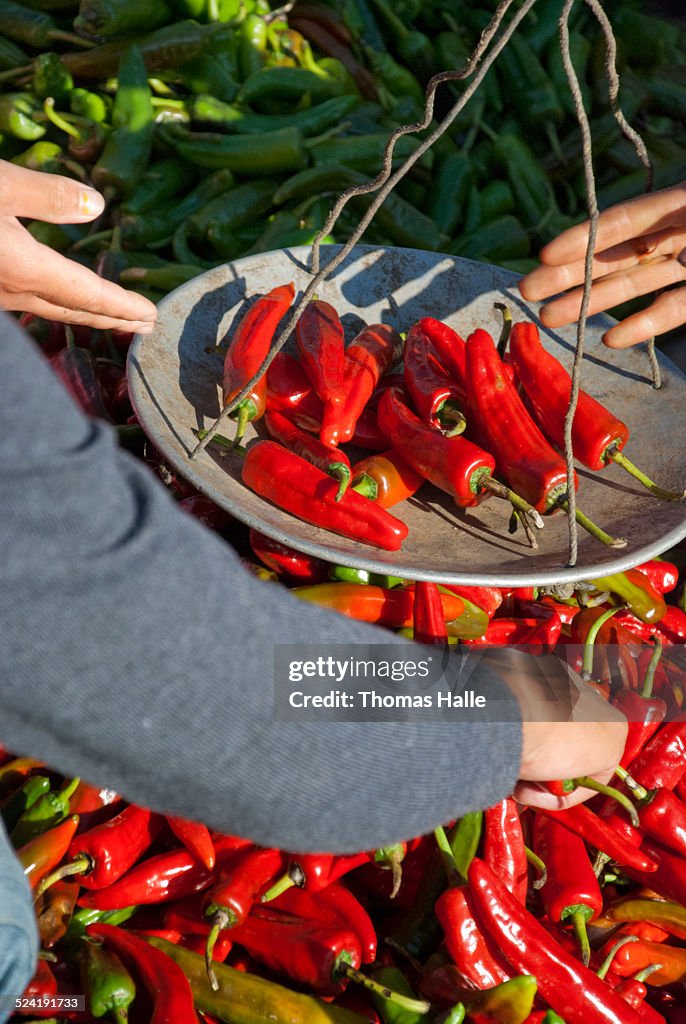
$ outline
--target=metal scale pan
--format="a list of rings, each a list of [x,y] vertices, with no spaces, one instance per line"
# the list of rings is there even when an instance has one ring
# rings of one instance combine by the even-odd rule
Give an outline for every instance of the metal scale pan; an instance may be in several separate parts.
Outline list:
[[[213,351],[247,301],[279,284],[293,281],[298,291],[309,283],[309,246],[250,256],[206,272],[173,292],[160,305],[158,325],[152,335],[133,340],[127,370],[134,408],[148,436],[178,472],[236,518],[289,545],[340,564],[417,579],[510,586],[572,582],[622,570],[661,553],[686,535],[686,502],[666,502],[654,498],[620,468],[613,465],[596,474],[580,468],[578,502],[583,511],[611,534],[628,539],[625,549],[609,549],[580,530],[577,565],[567,566],[568,526],[564,513],[545,518],[545,528],[537,533],[538,550],[529,549],[523,531],[508,535],[509,506],[494,498],[469,511],[458,509],[449,496],[426,483],[415,497],[391,509],[410,529],[400,552],[385,552],[305,524],[252,493],[241,481],[241,458],[209,446],[192,462],[188,456],[197,443],[193,430],[209,427],[219,414],[222,359]],[[524,303],[516,287],[519,275],[494,266],[432,252],[358,245],[318,291],[319,297],[332,303],[342,317],[348,341],[364,322],[386,322],[403,332],[418,318],[429,315],[445,320],[465,337],[479,326],[498,336],[501,318],[493,303],[506,302],[514,319],[537,318],[537,305]],[[686,376],[660,353],[663,387],[653,390],[644,346],[616,352],[601,345],[601,335],[613,321],[598,315],[589,320],[581,385],[627,423],[632,433],[625,452],[663,487],[681,491],[686,483],[686,450],[682,425]],[[542,330],[543,343],[570,369],[575,345],[575,326],[553,332]],[[322,247],[323,265],[341,247]],[[265,431],[248,426],[246,445]]]

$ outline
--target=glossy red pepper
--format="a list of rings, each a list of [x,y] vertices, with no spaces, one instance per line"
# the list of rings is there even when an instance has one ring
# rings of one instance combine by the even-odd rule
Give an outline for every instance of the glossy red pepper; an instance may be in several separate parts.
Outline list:
[[[660,789],[649,792],[646,798],[638,801],[638,813],[641,827],[643,831],[666,847],[686,857],[686,804],[669,789]]]
[[[518,322],[512,328],[509,340],[509,357],[534,413],[537,422],[550,440],[560,449],[564,450],[564,427],[571,391],[571,378],[559,361],[542,346],[537,326],[529,322]],[[659,497],[678,499],[681,495],[658,488],[627,460],[622,451],[629,437],[628,427],[601,404],[584,391],[580,389],[572,427],[573,455],[590,470],[600,470],[613,461],[621,465]]]
[[[679,576],[679,571],[676,565],[671,562],[660,559],[654,559],[635,566],[635,571],[642,573],[648,578],[652,585],[658,593],[662,594],[670,592],[676,588]]]
[[[71,815],[69,818],[33,839],[16,851],[16,855],[22,867],[31,888],[35,889],[42,880],[56,868],[66,854],[79,822],[78,815]]]
[[[229,347],[225,358],[222,382],[223,405],[229,404],[259,370],[265,360],[279,323],[291,305],[295,292],[293,283],[277,287],[256,301],[230,330]],[[266,406],[266,380],[262,377],[253,390],[253,394],[246,397],[230,415],[237,420],[236,443],[242,438],[247,422],[260,418]]]
[[[269,568],[290,582],[303,584],[310,583],[318,583],[328,579],[328,566],[323,560],[311,555],[301,552],[267,536],[252,527],[249,534],[249,543],[254,554]]]
[[[205,825],[199,822],[190,821],[181,817],[166,815],[167,823],[174,834],[186,848],[192,854],[210,870],[215,866],[216,855],[212,838],[208,829]]]
[[[673,789],[686,772],[686,714],[682,713],[673,720],[664,724],[655,734],[629,766],[629,773],[640,785],[649,790],[658,789]]]
[[[464,340],[458,335],[456,331],[440,320],[430,317],[421,318],[410,330],[417,330],[425,340],[426,344],[458,389],[460,401],[464,401],[466,394],[466,346]]]
[[[242,468],[242,479],[250,489],[308,523],[386,550],[399,550],[408,533],[407,525],[354,491],[348,491],[337,501],[338,488],[335,481],[315,467],[272,441],[262,441],[250,447]]]
[[[350,462],[346,454],[337,448],[304,431],[284,414],[274,410],[266,410],[265,423],[270,436],[285,447],[336,480],[339,484],[337,500],[344,494],[351,480]]]
[[[407,334],[403,355],[405,383],[419,417],[425,424],[450,436],[461,433],[465,428],[464,405],[464,388],[453,380],[434,355],[430,340],[423,328],[423,320],[411,326]]]
[[[613,695],[612,704],[626,716],[628,723],[628,734],[620,765],[625,768],[632,763],[661,725],[667,714],[667,704],[662,698],[652,696],[653,683],[656,664],[651,651],[643,672],[640,657],[637,666],[643,684],[640,692],[624,686]]]
[[[424,482],[425,478],[410,466],[404,456],[400,447],[396,447],[368,456],[353,465],[353,477],[352,486],[357,492],[374,501],[382,508],[388,508],[414,495]]]
[[[145,808],[130,803],[121,813],[89,831],[77,835],[70,844],[68,855],[72,862],[84,857],[87,861],[79,880],[85,889],[101,889],[112,884],[124,875],[152,844],[161,827],[161,818]]]
[[[582,965],[550,936],[539,922],[508,892],[488,866],[478,858],[474,858],[469,869],[469,880],[478,918],[516,971],[536,976],[539,994],[570,1024],[639,1024],[638,1014],[592,972]]]
[[[667,607],[663,596],[652,584],[648,577],[634,569],[628,569],[624,571],[595,578],[590,581],[600,592],[608,591],[627,606],[628,610],[645,623],[653,625],[661,620],[666,613]]]
[[[675,984],[686,979],[686,949],[671,946],[666,943],[638,939],[638,941],[626,944],[616,952],[612,962],[613,971],[624,978],[628,978],[652,965],[659,964],[660,968],[649,975],[648,982],[649,986],[661,986]],[[610,940],[601,950],[601,954],[608,952],[615,940]]]
[[[510,979],[512,971],[500,952],[496,942],[477,923],[471,894],[468,887],[457,887],[445,890],[436,902],[435,913],[443,929],[447,951],[463,976],[477,988],[491,987]]]
[[[523,618],[497,617],[491,620],[486,631],[482,637],[473,639],[466,639],[461,642],[473,646],[496,646],[513,645],[526,647],[532,653],[552,650],[558,640],[561,630],[561,623],[556,614],[546,621],[536,617]]]
[[[686,643],[686,613],[674,605],[669,605],[663,617],[656,625],[653,633],[660,638],[665,645],[670,644],[682,644]]]
[[[535,815],[533,841],[535,851],[546,866],[546,881],[539,892],[547,915],[554,922],[569,922],[573,927],[581,950],[583,962],[588,966],[591,954],[586,925],[600,915],[603,907],[603,896],[583,839],[553,820]]]
[[[322,300],[315,299],[307,304],[297,323],[295,332],[298,351],[305,371],[320,399],[325,403],[338,401],[344,389],[345,368],[344,345],[344,330],[338,313],[331,304]]]
[[[293,884],[311,893],[317,893],[361,865],[368,863],[374,857],[367,852],[363,851],[351,855],[335,855],[326,853],[316,854],[299,854],[291,856],[287,874],[277,881],[270,891],[262,897],[264,902],[268,902]]]
[[[490,478],[495,468],[495,461],[491,455],[463,437],[448,437],[426,426],[406,405],[401,391],[394,388],[383,393],[379,403],[379,425],[392,444],[401,447],[404,456],[413,469],[441,489],[452,495],[459,507],[473,507],[490,494],[483,486]]]
[[[408,627],[413,624],[415,598],[413,585],[391,588],[355,583],[336,582],[306,587],[295,588],[290,592],[298,597],[357,620],[376,623],[394,628]],[[440,593],[440,599],[443,610],[444,622],[452,622],[462,614],[465,606],[461,598],[449,593]]]
[[[414,586],[413,629],[413,637],[416,642],[425,644],[445,646],[448,642],[443,605],[441,599],[441,594],[436,583],[417,581]]]
[[[568,484],[565,460],[553,449],[534,422],[514,386],[504,372],[503,365],[492,338],[486,331],[478,329],[467,339],[467,366],[469,410],[479,439],[494,456],[499,470],[507,479],[511,487],[541,513],[553,507],[566,495]]]
[[[342,389],[325,404],[320,434],[321,439],[325,444],[338,445],[352,440],[358,420],[371,397],[381,377],[399,356],[403,345],[400,335],[388,325],[376,324],[362,328],[345,351],[344,364],[344,377]]]
[[[528,876],[528,864],[522,827],[516,803],[512,798],[505,798],[494,806],[484,811],[484,835],[483,858],[492,870],[496,872],[503,883],[519,902],[526,903]]]
[[[362,964],[371,964],[375,962],[377,954],[377,936],[375,926],[368,912],[353,893],[339,881],[332,881],[314,896],[315,901],[323,910],[327,910],[339,925],[353,931],[360,944]],[[291,889],[284,897],[296,892],[302,895],[312,895],[297,889]]]
[[[118,927],[102,923],[88,925],[86,931],[90,937],[101,940],[114,950],[139,978],[154,1000],[154,1006],[149,1024],[197,1024],[193,995],[188,980],[179,966],[163,953],[140,938]]]
[[[589,844],[607,855],[624,868],[637,870],[644,873],[646,878],[652,877],[657,868],[657,863],[647,852],[638,849],[616,832],[583,803],[563,810],[553,810],[537,808],[536,813],[552,819],[583,839]]]
[[[361,964],[361,947],[358,939],[352,930],[297,920],[286,914],[281,921],[274,910],[256,908],[244,923],[232,933],[234,940],[259,962],[320,994],[332,995],[343,990],[346,984],[346,977],[341,971],[346,963],[358,969]]]

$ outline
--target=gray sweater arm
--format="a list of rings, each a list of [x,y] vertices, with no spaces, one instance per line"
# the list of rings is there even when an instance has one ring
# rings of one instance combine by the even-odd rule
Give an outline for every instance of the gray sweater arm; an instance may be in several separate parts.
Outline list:
[[[0,676],[0,741],[16,752],[36,755],[61,772],[115,788],[131,801],[203,820],[218,829],[289,849],[341,851],[374,847],[422,833],[469,810],[489,806],[511,791],[517,776],[521,750],[521,727],[515,703],[502,683],[490,679],[511,720],[483,723],[463,721],[343,722],[274,721],[273,710],[273,644],[400,644],[391,634],[304,604],[280,587],[262,583],[245,571],[229,545],[176,508],[173,500],[141,463],[118,450],[113,430],[82,417],[36,348],[5,318],[0,318]],[[421,658],[427,650],[404,643],[403,651]],[[486,676],[477,666],[474,679]]]

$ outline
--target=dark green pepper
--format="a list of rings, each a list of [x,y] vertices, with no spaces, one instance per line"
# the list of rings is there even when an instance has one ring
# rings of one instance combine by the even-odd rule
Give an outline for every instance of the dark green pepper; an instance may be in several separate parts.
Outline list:
[[[198,166],[212,169],[227,168],[238,174],[282,174],[304,168],[308,162],[303,136],[296,128],[286,128],[264,134],[259,137],[248,135],[229,136],[216,133],[194,133],[178,125],[165,125],[160,128],[160,135],[181,157]]]
[[[37,775],[29,778],[19,789],[3,802],[0,812],[5,829],[8,833],[12,831],[23,814],[35,804],[37,800],[50,790],[50,782],[47,777]]]
[[[561,217],[551,183],[534,153],[521,137],[512,133],[504,133],[498,137],[493,146],[493,155],[501,171],[506,174],[515,197],[518,213],[525,228],[534,230],[546,219],[546,230]]]
[[[132,977],[117,955],[111,951],[88,941],[83,944],[81,951],[81,975],[88,1001],[88,1008],[94,1017],[101,1017],[110,1013],[114,1020],[127,1021],[127,1009],[136,996],[136,988]]]
[[[325,140],[310,146],[310,156],[313,166],[319,166],[329,164],[337,164],[349,167],[374,177],[382,170],[384,153],[388,142],[388,134],[373,134],[371,135],[354,135]],[[422,145],[419,140],[409,135],[405,135],[396,140],[393,152],[392,165],[395,170]],[[419,160],[416,166],[431,169],[433,162],[433,153],[429,149]]]
[[[478,850],[483,826],[483,811],[474,811],[462,816],[449,834],[449,839],[452,855],[457,869],[461,876],[466,880],[469,867]]]
[[[172,76],[172,81],[178,81],[186,90],[194,95],[208,94],[217,100],[227,103],[231,103],[239,90],[239,83],[235,76],[235,68],[230,58],[216,56],[212,54],[205,53],[184,64]]]
[[[190,265],[169,262],[160,267],[144,267],[136,266],[128,267],[121,272],[119,279],[121,284],[142,285],[167,293],[181,286],[201,272],[201,268],[195,265]]]
[[[637,64],[646,65],[671,64],[682,48],[682,31],[678,24],[650,14],[643,10],[632,10],[622,3],[617,9],[612,18],[613,31],[621,44],[627,63],[633,67]]]
[[[514,211],[516,206],[514,196],[508,182],[498,179],[492,179],[479,191],[480,205],[484,223],[492,221],[498,217]]]
[[[119,70],[117,90],[112,113],[113,130],[108,136],[103,153],[91,173],[93,184],[107,196],[132,194],[147,167],[151,152],[154,121],[154,113],[144,60],[138,47],[132,46],[122,59]]]
[[[385,48],[385,41],[367,0],[345,0],[343,8],[343,20],[354,38],[367,45],[376,51],[382,52]]]
[[[371,995],[372,1003],[381,1016],[385,1024],[424,1024],[427,1015],[406,1008],[395,1003],[374,991]],[[372,978],[381,985],[408,998],[417,998],[416,994],[400,969],[393,966],[385,966],[372,971]]]
[[[45,136],[45,127],[34,120],[34,116],[40,109],[31,93],[17,92],[0,96],[0,131],[5,132],[16,138],[31,141],[37,140]]]
[[[104,37],[119,36],[154,30],[168,23],[172,17],[172,13],[164,0],[147,0],[143,3],[138,0],[81,0],[79,13],[74,22],[75,30],[87,35]]]
[[[592,108],[592,90],[586,78],[588,70],[592,47],[591,43],[585,35],[577,31],[569,33],[569,48],[570,56],[579,84],[585,111],[589,113]],[[546,64],[550,79],[555,89],[560,102],[566,114],[576,119],[576,111],[563,63],[559,40],[555,39],[551,44],[548,51]]]
[[[657,69],[652,75],[644,77],[643,82],[651,107],[655,107],[662,114],[666,114],[678,119],[684,119],[686,108],[686,76],[680,73],[682,69],[671,68],[669,69]]]
[[[207,20],[208,8],[208,0],[170,0],[171,5],[178,14],[185,18],[200,20]]]
[[[186,221],[183,226],[188,238],[205,239],[210,243],[219,255],[227,258],[232,254],[234,243],[234,232],[239,228],[259,220],[273,205],[274,183],[271,179],[255,179],[226,192],[212,200]]]
[[[72,90],[69,96],[70,111],[74,114],[101,123],[107,121],[109,106],[105,99],[100,94],[78,87]]]
[[[248,79],[265,65],[268,51],[268,40],[267,25],[264,19],[256,14],[249,14],[243,22],[240,28],[240,35],[238,55],[238,63],[241,79],[244,81]]]
[[[368,62],[377,80],[377,86],[381,86],[381,96],[384,97],[384,89],[389,94],[392,100],[401,97],[410,97],[415,101],[418,112],[423,112],[425,98],[423,88],[410,70],[400,64],[386,51],[378,51],[366,46],[365,53]]]
[[[148,211],[144,214],[122,216],[120,222],[122,240],[127,248],[133,248],[156,244],[170,240],[178,225],[198,211],[213,198],[227,191],[234,183],[234,175],[227,169],[222,169],[204,178],[195,189],[188,193],[180,200],[170,200],[153,211]]]
[[[341,95],[345,92],[340,82],[332,75],[320,75],[308,69],[293,67],[267,67],[254,72],[242,85],[237,97],[237,102],[247,105],[262,113],[287,113],[307,97],[313,105]]]
[[[442,161],[432,184],[432,194],[428,212],[440,229],[448,235],[452,235],[460,222],[469,192],[474,183],[470,157],[457,151]]]
[[[23,67],[29,64],[29,56],[10,40],[0,37],[0,71],[11,70],[17,68]]]
[[[72,90],[74,85],[72,76],[61,60],[59,54],[53,52],[41,53],[35,58],[32,85],[33,92],[41,99],[49,97],[60,100],[67,96]]]
[[[59,252],[64,253],[77,241],[83,237],[85,229],[81,226],[52,224],[42,221],[31,221],[26,228],[35,240]]]
[[[76,46],[88,45],[83,39],[74,34],[60,30],[54,20],[49,14],[36,10],[32,10],[25,5],[16,4],[10,0],[0,0],[0,23],[4,35],[15,41],[40,50],[48,49],[52,41],[60,40]]]
[[[436,59],[432,44],[426,35],[409,27],[395,12],[385,0],[372,0],[373,7],[386,24],[392,36],[392,46],[404,64],[413,69],[421,81],[425,81],[437,70]]]
[[[189,106],[192,120],[201,125],[211,125],[214,129],[229,133],[252,134],[260,134],[288,127],[296,128],[306,137],[315,136],[340,123],[359,103],[357,97],[349,95],[337,97],[303,110],[284,115],[274,114],[262,114],[247,112],[239,106],[224,103],[212,96],[200,95],[190,101]]]
[[[505,87],[506,94],[509,96],[523,124],[533,126],[538,130],[543,127],[554,149],[560,148],[555,129],[564,119],[564,110],[554,86],[533,49],[521,35],[515,33],[500,54],[497,67]]]
[[[514,259],[527,256],[531,248],[530,238],[518,219],[511,214],[506,214],[489,223],[483,223],[471,234],[459,237],[457,242],[450,247],[450,251],[455,255],[470,259],[483,260],[496,263],[503,259]]]
[[[145,213],[156,208],[158,204],[177,195],[191,187],[196,178],[194,170],[189,164],[174,157],[168,157],[160,160],[150,166],[141,179],[135,193],[122,203],[121,210],[123,214],[135,215]]]
[[[15,848],[19,848],[64,820],[69,815],[69,800],[80,783],[79,778],[68,781],[58,792],[46,792],[22,814],[12,831],[11,838]]]

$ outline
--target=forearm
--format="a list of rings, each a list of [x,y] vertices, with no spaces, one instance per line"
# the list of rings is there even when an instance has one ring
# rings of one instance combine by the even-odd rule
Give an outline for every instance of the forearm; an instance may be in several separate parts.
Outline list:
[[[279,722],[273,720],[273,644],[386,644],[395,640],[390,634],[305,605],[280,588],[260,583],[244,571],[229,546],[173,506],[173,502],[145,469],[118,451],[108,429],[87,424],[73,411],[32,351],[29,361],[36,397],[28,403],[45,442],[29,444],[23,453],[1,440],[0,522],[7,541],[7,568],[0,584],[0,666],[5,682],[0,693],[0,739],[14,749],[36,753],[60,771],[111,785],[132,801],[202,819],[220,829],[289,848],[363,849],[424,831],[467,810],[493,803],[514,786],[520,759],[520,729],[513,699],[508,700],[510,723],[422,722],[419,717],[399,723]],[[494,683],[503,699],[508,691]]]

